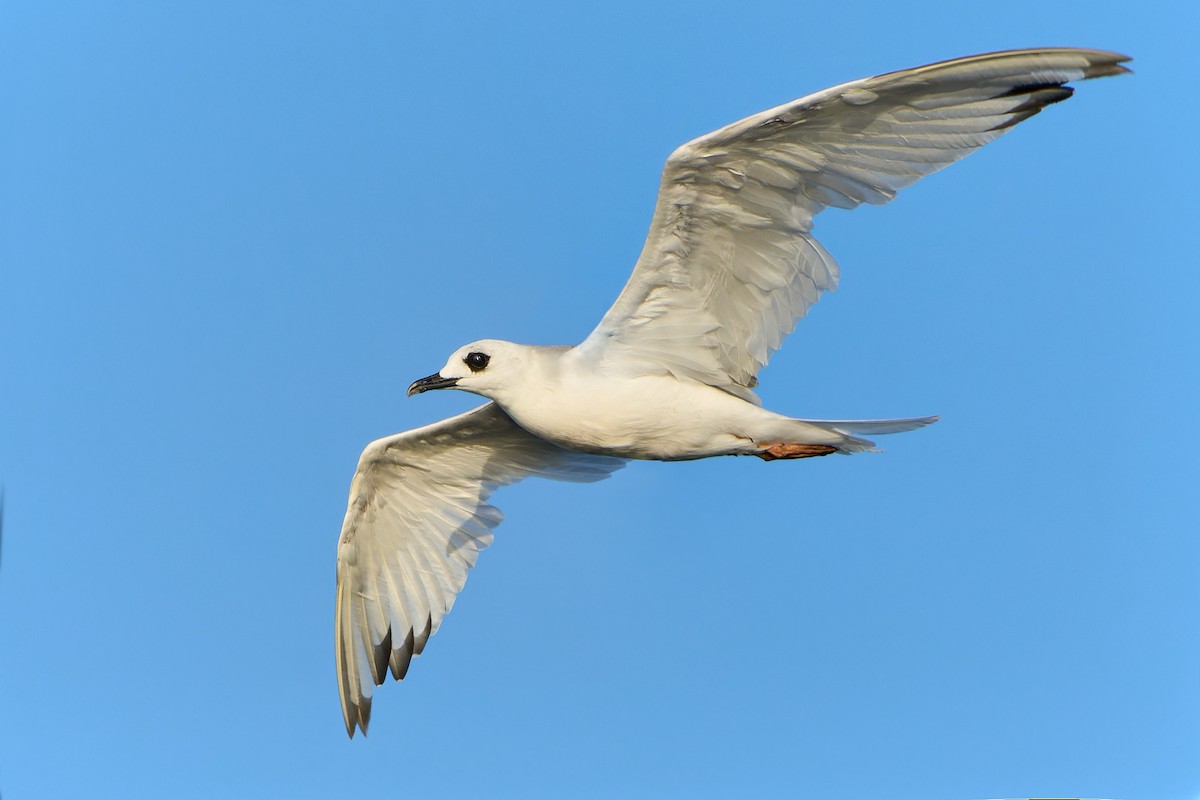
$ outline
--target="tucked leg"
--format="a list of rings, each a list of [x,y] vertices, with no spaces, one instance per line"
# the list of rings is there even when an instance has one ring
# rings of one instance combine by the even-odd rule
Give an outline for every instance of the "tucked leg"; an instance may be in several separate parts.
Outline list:
[[[823,456],[836,452],[837,448],[828,445],[806,444],[786,444],[782,443],[769,446],[761,450],[757,455],[765,461],[781,459],[793,459]]]

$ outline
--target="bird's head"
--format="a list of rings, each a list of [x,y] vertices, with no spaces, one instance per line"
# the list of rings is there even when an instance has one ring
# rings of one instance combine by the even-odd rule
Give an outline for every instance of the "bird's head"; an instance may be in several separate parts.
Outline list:
[[[495,399],[504,390],[520,383],[528,368],[530,347],[499,340],[480,340],[464,346],[455,351],[444,366],[437,373],[413,382],[408,389],[409,396],[436,389],[455,388]]]

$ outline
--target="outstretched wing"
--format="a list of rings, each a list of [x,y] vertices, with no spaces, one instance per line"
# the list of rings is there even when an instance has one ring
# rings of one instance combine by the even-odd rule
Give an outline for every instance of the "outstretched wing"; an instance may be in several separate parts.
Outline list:
[[[336,656],[340,695],[348,734],[353,737],[356,726],[367,732],[373,687],[383,683],[389,670],[398,681],[406,674],[411,658],[421,652],[452,606],[481,550],[492,542],[492,529],[503,519],[500,511],[486,502],[493,489],[533,476],[580,482],[598,481],[625,464],[621,459],[577,453],[560,448],[523,430],[492,402],[463,414],[428,426],[371,442],[363,451],[354,478],[338,548],[336,620]]]
[[[1073,94],[1066,82],[1124,73],[1126,56],[1102,51],[1060,48],[1001,52],[962,58],[842,84],[745,119],[679,147],[666,162],[650,232],[634,272],[614,305],[579,348],[614,371],[673,374],[716,386],[753,402],[757,373],[823,291],[835,288],[839,276],[836,262],[810,234],[813,216],[828,206],[845,208],[890,202],[897,191],[971,153],[1044,108]]]

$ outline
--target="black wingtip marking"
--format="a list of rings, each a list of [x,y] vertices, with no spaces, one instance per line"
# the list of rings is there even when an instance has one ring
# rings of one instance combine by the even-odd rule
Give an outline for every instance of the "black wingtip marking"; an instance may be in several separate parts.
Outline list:
[[[412,659],[414,648],[414,635],[412,630],[409,630],[401,647],[397,650],[393,651],[390,662],[391,672],[395,680],[402,680],[406,675]]]
[[[1056,83],[1040,83],[1016,86],[995,96],[999,98],[1010,97],[1027,97],[1024,101],[1014,107],[1008,112],[1011,116],[988,130],[992,131],[1001,131],[1010,128],[1035,115],[1048,106],[1070,98],[1074,93],[1074,88]]]
[[[376,685],[382,685],[386,678],[392,649],[392,631],[390,626],[382,641],[374,647],[373,653],[372,674]]]
[[[417,635],[414,643],[414,647],[413,651],[414,655],[420,655],[422,652],[431,634],[432,628],[432,622],[431,615],[427,615],[427,617],[423,631]]]
[[[1029,94],[1032,95],[1045,90],[1059,90],[1067,92],[1068,97],[1073,91],[1072,87],[1064,86],[1065,82],[1049,81],[1051,82],[1043,82],[1020,84],[1014,86],[1005,91],[994,96],[997,97],[1016,97]]]

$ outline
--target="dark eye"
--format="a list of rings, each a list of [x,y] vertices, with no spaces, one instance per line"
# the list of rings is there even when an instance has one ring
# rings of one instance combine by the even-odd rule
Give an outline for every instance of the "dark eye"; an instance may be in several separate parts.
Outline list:
[[[490,356],[481,352],[471,352],[463,359],[467,366],[474,372],[479,372],[486,368],[490,360]]]

